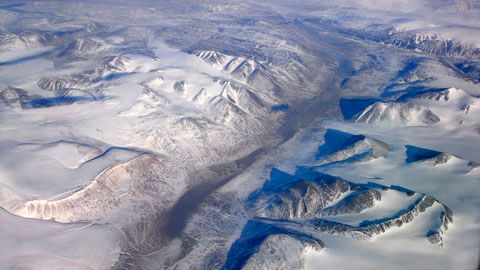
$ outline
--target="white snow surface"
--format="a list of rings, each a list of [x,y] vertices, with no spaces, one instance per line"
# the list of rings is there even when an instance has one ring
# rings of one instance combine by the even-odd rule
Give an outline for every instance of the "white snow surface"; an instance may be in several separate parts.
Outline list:
[[[480,2],[463,0],[384,0],[319,2],[315,1],[161,1],[86,0],[78,1],[5,1],[0,6],[0,266],[8,269],[115,269],[140,267],[144,269],[230,269],[226,263],[231,247],[241,236],[244,225],[256,215],[250,210],[249,196],[262,189],[273,167],[293,175],[300,165],[359,184],[373,182],[388,187],[396,185],[416,192],[411,196],[394,189],[379,190],[382,199],[358,213],[329,216],[324,219],[358,227],[362,221],[386,218],[406,209],[423,194],[436,198],[434,204],[403,225],[392,227],[366,241],[316,231],[303,223],[307,236],[321,241],[323,248],[285,234],[270,235],[244,265],[248,269],[477,269],[480,251],[480,167],[480,89],[478,81],[480,54]],[[360,111],[361,121],[342,121],[338,105],[340,97],[379,97],[383,91],[401,92],[415,87],[443,88],[402,101],[382,100]],[[327,128],[364,136],[368,138],[320,160],[315,157]],[[430,161],[406,163],[405,145],[412,145],[444,153],[449,159],[441,164]],[[438,229],[444,205],[453,211],[453,222],[442,234],[443,246],[431,244],[425,236],[430,229]],[[354,193],[349,191],[327,206],[332,206]],[[382,153],[373,156],[370,152],[379,142]],[[369,158],[356,160],[355,155],[370,154]],[[432,113],[440,120],[432,124]]]
[[[118,258],[120,250],[119,243],[115,232],[109,228],[98,224],[81,223],[77,224],[62,224],[49,221],[42,221],[18,217],[10,214],[0,208],[0,215],[1,219],[0,228],[2,251],[0,255],[0,260],[4,269],[67,269],[106,269],[112,267]]]

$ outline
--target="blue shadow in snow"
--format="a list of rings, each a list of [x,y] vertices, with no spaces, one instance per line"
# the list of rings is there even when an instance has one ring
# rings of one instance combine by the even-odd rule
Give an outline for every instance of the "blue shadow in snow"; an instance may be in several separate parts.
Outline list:
[[[253,205],[262,194],[269,193],[275,193],[289,188],[296,183],[300,181],[314,181],[320,183],[329,184],[339,179],[337,177],[319,172],[313,167],[304,167],[298,166],[296,169],[295,174],[290,174],[280,170],[276,168],[271,168],[269,179],[265,181],[261,189],[253,192],[248,196],[247,203],[248,203]]]
[[[25,104],[25,107],[34,109],[37,108],[51,107],[56,106],[67,105],[75,103],[84,102],[90,102],[98,100],[93,97],[77,96],[59,96],[57,97],[43,98],[31,100],[31,101]]]
[[[418,147],[411,145],[406,145],[406,163],[410,163],[427,159],[435,157],[443,153],[436,151],[428,149]]]
[[[275,105],[271,107],[271,110],[275,112],[276,111],[285,111],[289,109],[289,105],[287,104],[281,104],[279,105]]]
[[[137,74],[134,72],[121,72],[119,73],[112,73],[105,76],[102,79],[106,81],[109,81],[121,78],[126,77],[133,74]]]
[[[365,139],[365,135],[356,135],[337,130],[333,129],[327,129],[327,130],[324,136],[324,143],[319,148],[315,156],[317,160],[322,157],[333,153],[343,149],[350,146],[359,141]]]
[[[3,62],[0,62],[0,66],[6,66],[18,64],[32,60],[37,58],[41,58],[47,56],[52,52],[50,51],[46,51],[48,52],[44,52],[33,55],[23,57],[7,61]]]
[[[415,88],[413,89],[405,89],[407,90],[400,92],[404,94],[402,94],[394,101],[404,103],[409,101],[412,99],[418,98],[419,95],[423,95],[424,94],[440,92],[445,90],[448,88]]]
[[[227,259],[221,269],[227,270],[242,269],[253,254],[257,253],[262,244],[268,236],[278,234],[287,235],[303,241],[307,240],[314,241],[322,245],[324,245],[319,240],[292,230],[276,226],[276,225],[263,222],[259,219],[252,219],[247,222],[239,238],[232,245],[227,255]]]
[[[354,116],[361,112],[366,108],[376,102],[381,101],[381,99],[373,98],[369,98],[349,99],[345,99],[341,98],[339,103],[341,112],[343,117],[346,121],[352,120]]]
[[[418,67],[421,60],[420,58],[414,58],[409,60],[404,68],[398,71],[395,77],[395,79],[397,79],[404,76],[409,72],[417,68]]]
[[[19,7],[25,6],[25,4],[23,3],[15,3],[17,4],[12,4],[1,6],[0,5],[0,9],[8,10]]]

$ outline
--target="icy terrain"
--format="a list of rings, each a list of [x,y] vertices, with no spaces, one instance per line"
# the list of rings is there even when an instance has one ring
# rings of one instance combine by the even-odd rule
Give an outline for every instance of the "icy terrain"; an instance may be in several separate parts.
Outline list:
[[[0,3],[0,265],[6,269],[477,269],[480,251],[480,26],[480,2],[475,0],[405,1],[292,1],[125,1],[121,0],[43,1],[5,0]]]

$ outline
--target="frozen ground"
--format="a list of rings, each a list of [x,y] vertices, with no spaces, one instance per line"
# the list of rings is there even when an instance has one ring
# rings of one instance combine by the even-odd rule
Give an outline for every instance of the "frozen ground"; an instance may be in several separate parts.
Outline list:
[[[477,269],[480,250],[480,44],[480,3],[476,1],[360,1],[341,0],[327,3],[284,1],[134,1],[27,1],[7,0],[0,3],[0,232],[0,264],[8,269],[419,269]]]

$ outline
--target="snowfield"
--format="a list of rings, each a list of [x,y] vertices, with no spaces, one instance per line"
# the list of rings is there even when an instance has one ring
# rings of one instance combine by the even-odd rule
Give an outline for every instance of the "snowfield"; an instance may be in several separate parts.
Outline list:
[[[477,269],[480,262],[480,27],[480,3],[476,1],[392,1],[285,1],[137,1],[29,1],[5,0],[0,5],[0,254],[0,265],[6,269],[450,269]]]

